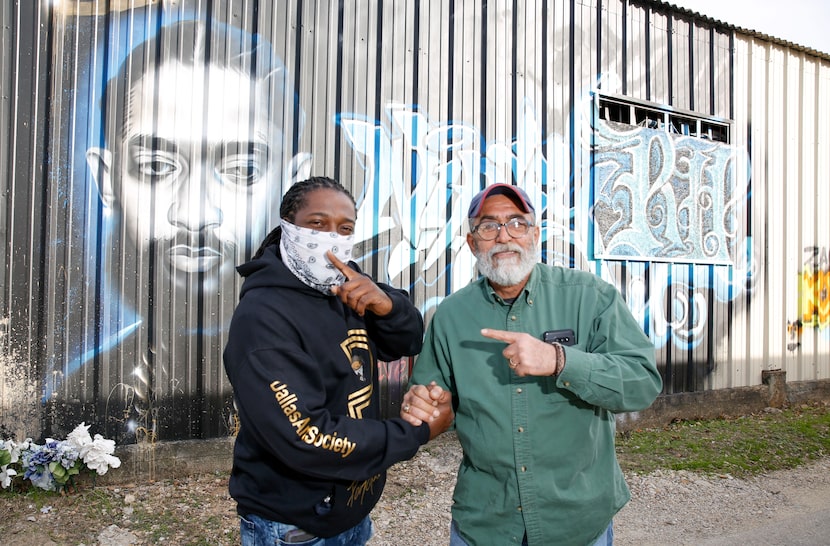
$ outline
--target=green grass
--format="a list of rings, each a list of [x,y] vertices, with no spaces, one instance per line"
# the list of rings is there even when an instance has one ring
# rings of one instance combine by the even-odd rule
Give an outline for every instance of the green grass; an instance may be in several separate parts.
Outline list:
[[[623,471],[647,473],[660,469],[682,470],[742,477],[795,467],[821,457],[830,455],[830,408],[826,405],[806,405],[801,407],[740,417],[705,420],[680,420],[660,429],[632,430],[617,435],[617,453]]]

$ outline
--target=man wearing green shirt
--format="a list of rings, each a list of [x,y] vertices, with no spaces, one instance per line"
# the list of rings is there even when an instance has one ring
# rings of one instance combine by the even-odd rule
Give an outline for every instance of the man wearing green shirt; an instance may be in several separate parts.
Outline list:
[[[612,518],[631,497],[615,455],[615,413],[646,409],[661,391],[663,384],[655,363],[654,348],[615,288],[592,274],[539,263],[540,228],[535,224],[535,209],[524,191],[513,185],[497,184],[487,187],[474,198],[469,208],[470,232],[466,237],[483,277],[444,299],[427,328],[424,347],[415,364],[409,392],[405,396],[402,415],[416,425],[432,416],[432,397],[437,398],[443,389],[452,393],[456,429],[463,451],[452,507],[451,546],[526,544],[530,546],[613,544]],[[439,387],[424,388],[433,382]]]

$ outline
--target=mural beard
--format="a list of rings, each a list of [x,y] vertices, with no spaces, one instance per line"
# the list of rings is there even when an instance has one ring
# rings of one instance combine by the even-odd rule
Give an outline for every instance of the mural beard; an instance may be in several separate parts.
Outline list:
[[[155,323],[155,330],[188,335],[218,335],[227,329],[241,282],[235,270],[237,263],[245,260],[243,256],[237,256],[237,246],[230,241],[220,241],[208,234],[199,242],[186,243],[180,239],[155,239],[143,248],[128,236],[124,236],[124,243],[113,240],[112,248],[113,252],[106,274],[107,293],[103,295],[111,305],[117,301],[120,307],[134,309],[138,321]]]
[[[126,440],[153,441],[174,431],[187,431],[194,437],[228,434],[224,427],[226,414],[230,411],[231,390],[221,365],[225,336],[237,299],[239,278],[235,271],[235,245],[224,244],[221,260],[215,261],[213,267],[194,271],[175,267],[177,249],[182,247],[174,241],[155,240],[142,249],[122,232],[123,241],[113,239],[111,260],[106,272],[106,290],[101,300],[102,326],[101,339],[107,340],[98,347],[99,357],[109,360],[109,404],[123,407],[116,422],[106,428],[111,436]]]

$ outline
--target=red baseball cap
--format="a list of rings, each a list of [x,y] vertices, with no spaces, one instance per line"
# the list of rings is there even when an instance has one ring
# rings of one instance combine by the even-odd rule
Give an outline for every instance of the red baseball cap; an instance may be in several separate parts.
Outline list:
[[[526,193],[520,187],[508,184],[499,183],[488,186],[480,192],[472,199],[468,212],[468,218],[474,218],[478,216],[486,198],[496,195],[505,195],[515,202],[518,207],[526,213],[534,213],[535,209]]]

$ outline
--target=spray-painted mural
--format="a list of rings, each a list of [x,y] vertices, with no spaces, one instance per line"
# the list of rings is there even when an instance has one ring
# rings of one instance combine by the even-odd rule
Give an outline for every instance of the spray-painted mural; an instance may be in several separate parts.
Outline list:
[[[596,124],[594,155],[594,202],[593,213],[598,258],[730,264],[737,253],[743,250],[743,241],[734,239],[741,219],[738,213],[746,199],[746,176],[742,176],[743,186],[736,184],[735,163],[747,163],[738,159],[745,155],[733,147],[697,137],[675,135],[667,131],[601,121]]]
[[[390,104],[387,109],[388,123],[369,121],[354,113],[340,114],[338,119],[347,140],[365,168],[364,191],[359,203],[359,221],[356,232],[361,241],[370,241],[389,230],[400,231],[400,240],[383,261],[389,282],[399,281],[401,272],[415,265],[420,273],[410,284],[443,282],[451,291],[466,286],[474,276],[474,259],[466,243],[466,211],[471,198],[484,186],[493,183],[514,183],[522,187],[537,205],[540,217],[544,217],[549,196],[556,193],[556,182],[548,179],[548,195],[543,190],[543,182],[552,171],[544,154],[544,142],[532,104],[527,99],[523,103],[520,134],[511,142],[488,142],[479,130],[469,124],[430,120],[428,114],[413,106]],[[451,252],[448,269],[431,278],[424,272],[435,271],[436,262]],[[418,168],[407,172],[401,158],[412,157]],[[440,302],[433,299],[422,304],[422,312],[427,313]],[[550,218],[541,222],[543,240],[549,236]],[[390,211],[376,216],[374,210]]]
[[[91,124],[77,126],[76,142],[88,144],[72,149],[73,177],[65,181],[66,200],[76,200],[68,210],[79,273],[69,287],[64,351],[48,361],[43,374],[42,402],[61,413],[60,421],[106,419],[106,431],[118,439],[154,440],[158,437],[226,435],[233,427],[233,411],[221,364],[224,335],[237,299],[239,280],[234,267],[248,259],[275,222],[282,192],[294,179],[308,177],[310,154],[292,153],[304,119],[283,60],[263,36],[220,21],[176,12],[135,10],[100,25],[100,21],[72,20],[73,25],[100,33],[97,47],[88,53],[89,86],[77,86],[75,120],[86,118]]]
[[[798,307],[800,311],[800,317],[787,322],[788,351],[796,351],[801,345],[805,327],[811,329],[816,333],[826,333],[830,324],[830,264],[827,247],[809,246],[804,248],[804,259],[799,279]]]
[[[475,261],[465,241],[467,203],[485,185],[503,181],[521,186],[536,204],[544,262],[593,272],[618,287],[655,346],[667,393],[701,390],[730,375],[731,359],[751,361],[749,348],[731,353],[738,321],[757,298],[765,246],[757,241],[756,193],[744,125],[735,124],[735,142],[725,143],[599,119],[596,96],[606,94],[730,118],[736,117],[727,83],[736,77],[728,31],[699,30],[695,23],[622,0],[592,4],[561,0],[517,5],[480,3],[341,3],[331,12],[303,3],[170,0],[97,7],[83,1],[48,8],[48,32],[34,39],[54,62],[42,71],[53,94],[42,102],[48,125],[32,131],[32,142],[42,143],[45,171],[1,191],[11,236],[0,254],[3,276],[0,327],[6,362],[0,391],[38,404],[25,418],[55,436],[85,420],[121,443],[223,436],[235,431],[234,407],[220,354],[241,283],[234,267],[248,259],[277,219],[281,196],[293,182],[313,174],[335,176],[351,189],[358,202],[356,259],[377,278],[408,289],[427,320],[441,299],[476,277]],[[828,335],[827,249],[810,246],[799,280],[796,351],[803,325]],[[386,403],[396,404],[407,379],[410,359],[380,364]],[[2,419],[18,417],[11,395],[4,394]],[[30,202],[44,212],[27,217],[14,202]],[[707,47],[693,48],[679,34],[703,38]],[[689,70],[664,73],[685,62]],[[718,355],[728,345],[729,359]]]
[[[598,258],[614,257],[653,261],[721,263],[729,268],[710,267],[711,276],[691,280],[683,273],[656,285],[673,287],[668,294],[651,293],[655,306],[643,298],[643,306],[636,311],[658,346],[672,342],[685,349],[701,343],[708,325],[707,302],[713,297],[722,304],[744,296],[753,286],[753,251],[750,237],[740,237],[737,230],[746,196],[749,168],[746,154],[729,145],[691,137],[680,137],[652,129],[596,122],[592,107],[592,88],[574,111],[587,133],[593,135],[593,144],[586,145],[594,160],[583,168],[592,172],[595,188],[592,203],[588,192],[562,216],[547,203],[568,203],[569,175],[546,158],[567,158],[572,151],[561,149],[564,138],[557,134],[543,135],[531,99],[523,99],[518,133],[511,142],[487,142],[481,132],[468,124],[430,121],[426,113],[400,104],[387,107],[388,125],[367,121],[355,114],[338,116],[349,142],[365,168],[364,193],[360,206],[358,236],[368,242],[387,230],[402,230],[402,240],[389,252],[385,262],[389,282],[400,284],[400,273],[414,265],[421,273],[413,282],[435,283],[446,274],[446,285],[455,290],[469,283],[474,274],[474,261],[465,240],[465,205],[483,184],[511,182],[523,187],[538,206],[543,242],[558,236],[576,247],[583,259],[579,263],[562,255],[544,256],[544,261],[575,268],[582,262],[622,290],[637,292],[649,282],[646,278],[629,277],[626,287]],[[448,251],[452,253],[449,270],[432,279],[425,276]],[[585,224],[570,228],[577,209],[591,211]],[[414,174],[407,172],[399,158],[415,156],[418,168]],[[425,301],[422,311],[426,314],[438,301]],[[389,210],[389,215],[373,215],[374,210]],[[590,251],[589,242],[593,240],[596,249],[610,249]],[[665,313],[663,301],[670,301]]]
[[[802,311],[799,319],[803,325],[825,330],[830,324],[830,261],[828,261],[828,247],[805,247],[805,260],[802,266],[799,307]]]

